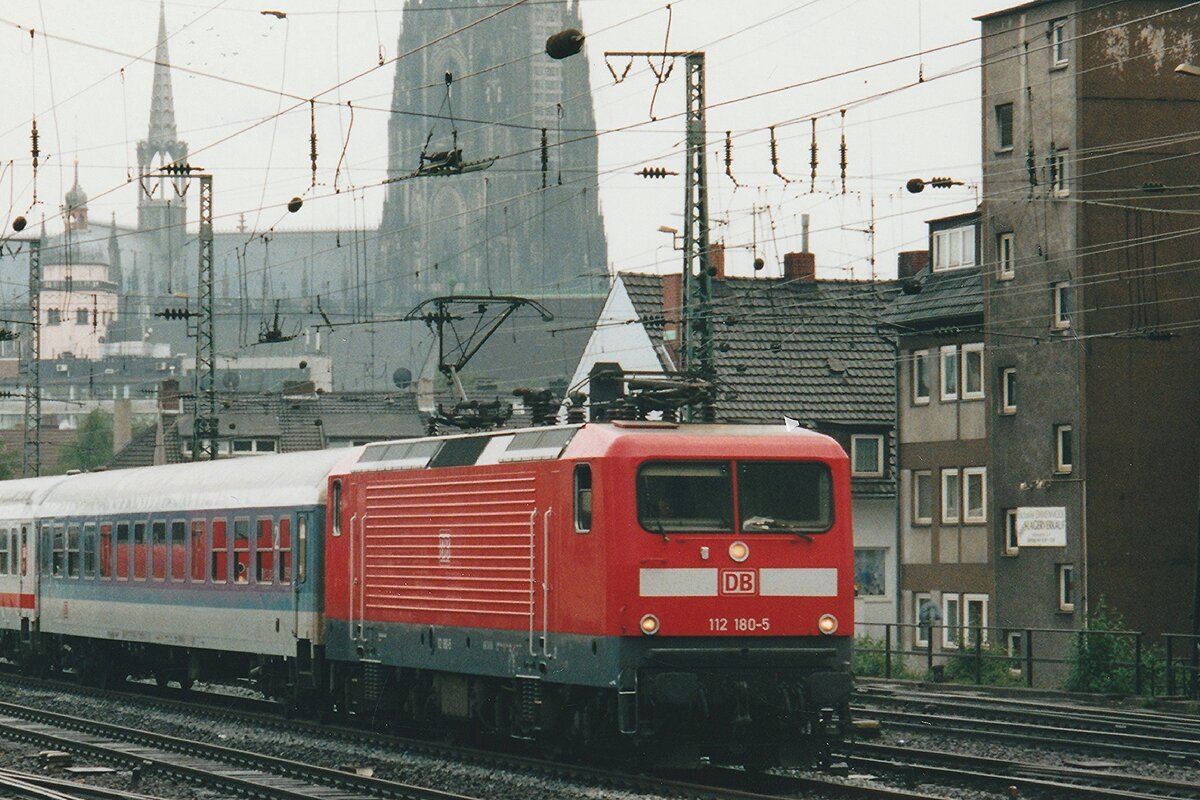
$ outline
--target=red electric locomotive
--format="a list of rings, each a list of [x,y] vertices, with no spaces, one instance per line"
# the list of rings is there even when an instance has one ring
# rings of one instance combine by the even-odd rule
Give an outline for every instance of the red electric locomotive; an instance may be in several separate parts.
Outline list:
[[[624,743],[659,764],[693,764],[702,758],[760,764],[818,761],[849,726],[850,656],[853,633],[853,556],[848,458],[833,440],[811,432],[767,426],[610,422],[368,444],[354,467],[330,477],[326,565],[326,651],[332,697],[338,711],[583,746]]]

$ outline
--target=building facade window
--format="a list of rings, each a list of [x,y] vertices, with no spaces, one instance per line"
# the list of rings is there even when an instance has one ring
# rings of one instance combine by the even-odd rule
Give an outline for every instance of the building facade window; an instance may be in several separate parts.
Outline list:
[[[936,272],[975,266],[975,226],[969,225],[961,227],[937,231],[932,234],[932,269]]]
[[[986,523],[986,467],[970,467],[962,469],[963,481],[963,497],[962,520],[966,523]]]
[[[932,472],[926,471],[913,471],[912,498],[913,505],[912,518],[913,523],[919,525],[928,525],[932,523],[932,504],[933,500],[932,487]]]
[[[931,356],[929,350],[917,350],[912,353],[912,370],[911,375],[914,404],[926,404],[930,402],[931,384]]]
[[[960,646],[962,638],[962,610],[960,594],[955,593],[942,593],[942,618],[943,622],[942,635],[942,646],[947,649],[955,649]]]
[[[1000,409],[1002,414],[1014,414],[1017,409],[1016,369],[1014,367],[1002,368],[1000,381],[1001,387],[1001,407]]]
[[[966,399],[982,399],[985,393],[984,388],[984,343],[972,343],[963,345],[961,349],[961,367],[962,371],[961,388],[961,398]]]
[[[913,478],[912,491],[912,522],[917,525],[928,525],[932,523],[932,473],[928,471],[916,471],[912,473]]]
[[[1000,151],[1012,150],[1013,146],[1013,103],[995,105],[996,141],[996,148]]]
[[[1017,511],[1015,508],[1005,509],[1004,516],[1004,555],[1013,556],[1019,554],[1019,549],[1017,521]]]
[[[946,523],[958,523],[960,516],[960,508],[961,504],[959,474],[959,469],[942,469],[941,474],[941,522]]]
[[[997,278],[1004,280],[1015,278],[1015,237],[1012,232],[999,234],[997,238],[998,269]]]
[[[977,640],[983,644],[988,643],[988,596],[983,594],[964,594],[962,599],[963,611],[964,644],[968,646],[974,646]]]
[[[943,401],[957,400],[958,396],[958,347],[953,345],[940,347],[940,396]]]
[[[47,309],[47,325],[57,325],[61,323],[61,311],[55,308]]]
[[[86,308],[78,308],[76,311],[76,325],[85,325],[89,324],[89,314]]]
[[[863,548],[855,550],[855,592],[857,597],[886,597],[886,556],[887,550],[883,548]]]
[[[851,436],[851,452],[852,474],[857,477],[881,477],[884,473],[883,455],[884,443],[884,436],[875,434],[856,434]]]
[[[1056,329],[1066,329],[1071,327],[1070,282],[1057,282],[1052,285],[1052,300],[1053,306],[1052,327]]]
[[[1057,564],[1058,610],[1065,612],[1075,611],[1075,595],[1074,564]]]
[[[933,628],[940,619],[940,615],[936,606],[932,601],[930,593],[926,592],[914,593],[914,618],[918,625],[914,629],[914,647],[928,647],[930,642]]]
[[[1069,170],[1068,151],[1064,149],[1058,149],[1047,159],[1048,183],[1055,197],[1065,197],[1069,195]]]
[[[1058,19],[1051,22],[1050,35],[1050,46],[1053,66],[1059,67],[1066,65],[1069,60],[1067,48],[1066,25],[1067,19]]]
[[[1055,473],[1066,474],[1073,472],[1073,427],[1069,424],[1055,425],[1054,431],[1056,456]]]

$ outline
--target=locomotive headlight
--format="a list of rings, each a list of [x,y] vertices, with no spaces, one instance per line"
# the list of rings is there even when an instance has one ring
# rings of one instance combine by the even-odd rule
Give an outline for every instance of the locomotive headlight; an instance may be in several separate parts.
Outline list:
[[[743,562],[749,557],[749,550],[748,545],[740,541],[735,541],[729,545],[728,553],[731,559],[736,562]]]
[[[660,625],[659,620],[654,614],[645,614],[640,621],[640,628],[644,635],[653,635],[657,633]]]
[[[818,621],[818,628],[821,633],[826,635],[830,635],[836,632],[839,624],[837,618],[831,614],[823,614]]]

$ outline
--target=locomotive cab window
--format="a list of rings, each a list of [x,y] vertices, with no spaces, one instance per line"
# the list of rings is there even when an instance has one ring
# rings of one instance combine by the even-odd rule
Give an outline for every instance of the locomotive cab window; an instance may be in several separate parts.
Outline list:
[[[639,520],[643,528],[652,533],[664,533],[674,531],[731,531],[733,516],[731,466],[725,462],[654,462],[643,465],[638,473],[637,497]]]
[[[332,520],[331,528],[333,536],[341,536],[342,489],[341,481],[335,480],[332,484],[331,492]]]
[[[772,461],[768,462],[742,462],[738,464],[738,487],[740,530],[747,532],[824,532],[832,526],[832,482],[829,468],[822,463]]]
[[[592,522],[592,508],[593,496],[591,467],[587,464],[580,464],[575,467],[574,474],[575,504],[575,531],[585,533],[590,531]]]

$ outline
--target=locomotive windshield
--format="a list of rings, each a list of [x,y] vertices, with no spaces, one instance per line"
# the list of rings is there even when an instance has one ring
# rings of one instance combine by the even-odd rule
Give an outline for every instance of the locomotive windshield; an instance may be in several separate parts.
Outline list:
[[[644,465],[638,473],[638,506],[640,523],[648,531],[660,533],[671,531],[727,531],[731,529],[733,517],[732,488],[730,465],[724,462],[660,462]]]
[[[639,469],[637,489],[639,521],[644,529],[652,533],[734,531],[733,472],[728,462],[652,462]],[[790,532],[805,533],[825,531],[832,525],[832,479],[828,467],[822,463],[763,461],[737,463],[738,530],[744,532]]]
[[[832,523],[832,493],[830,472],[826,464],[807,462],[776,462],[739,462],[738,467],[738,490],[740,529],[747,532],[756,531],[812,532],[828,530]]]

